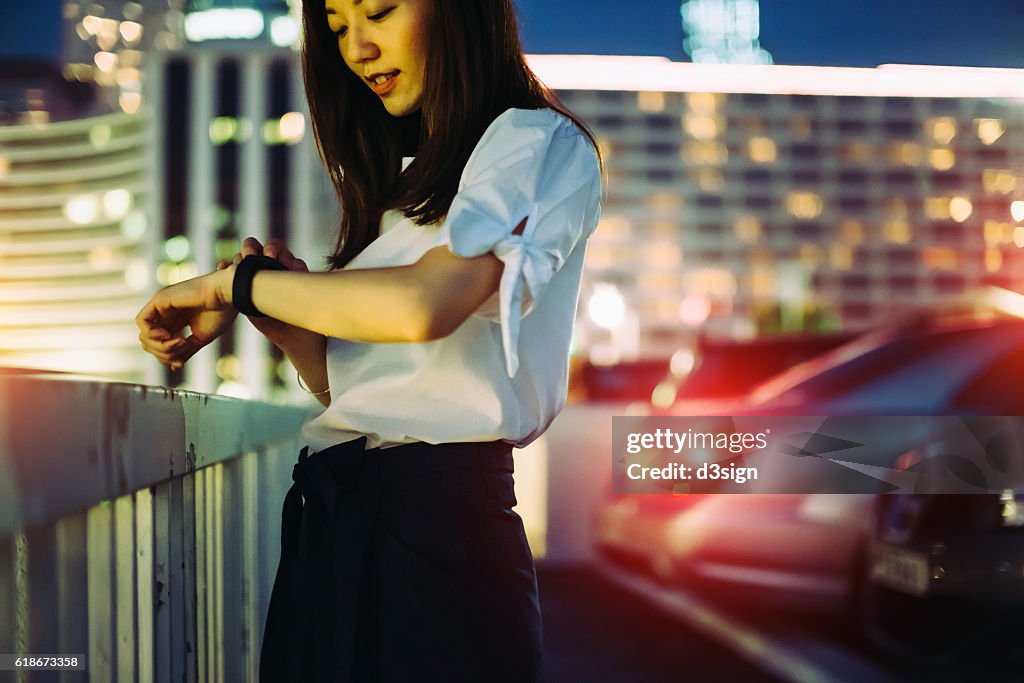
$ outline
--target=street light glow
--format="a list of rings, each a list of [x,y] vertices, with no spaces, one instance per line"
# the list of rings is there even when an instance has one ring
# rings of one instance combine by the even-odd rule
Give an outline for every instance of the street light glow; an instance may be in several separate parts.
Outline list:
[[[625,304],[621,293],[612,285],[603,284],[595,286],[595,291],[588,303],[588,313],[595,324],[605,329],[612,330],[621,324],[625,316]]]

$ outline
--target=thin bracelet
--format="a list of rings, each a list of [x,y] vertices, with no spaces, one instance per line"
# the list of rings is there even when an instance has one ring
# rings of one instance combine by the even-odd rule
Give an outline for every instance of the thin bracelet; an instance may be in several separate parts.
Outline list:
[[[304,386],[302,380],[301,376],[296,369],[296,375],[299,386],[302,390],[311,395],[316,396],[324,394],[330,392],[330,387],[326,388],[326,389],[319,392],[313,392]]]

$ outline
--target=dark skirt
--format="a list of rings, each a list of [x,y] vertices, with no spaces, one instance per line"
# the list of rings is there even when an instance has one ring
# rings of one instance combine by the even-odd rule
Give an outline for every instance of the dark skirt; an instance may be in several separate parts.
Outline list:
[[[263,683],[341,681],[348,683],[531,683],[543,681],[542,632],[535,567],[520,517],[516,514],[511,447],[508,443],[416,444],[364,451],[365,437],[309,455],[304,447],[293,471],[294,484],[285,498],[282,528],[282,555],[270,603],[261,654],[260,676]]]

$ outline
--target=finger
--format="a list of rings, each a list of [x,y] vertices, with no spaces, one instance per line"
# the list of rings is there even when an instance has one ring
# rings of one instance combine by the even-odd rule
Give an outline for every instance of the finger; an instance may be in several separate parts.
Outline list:
[[[225,268],[229,265],[230,265],[230,262],[226,260],[219,260],[216,265],[216,270],[221,270]]]
[[[179,335],[172,338],[156,338],[139,333],[139,339],[144,348],[152,348],[162,352],[169,352],[179,348],[185,344],[185,338]]]
[[[287,247],[281,239],[273,238],[264,249],[264,254],[275,258],[283,265],[290,270],[308,272],[308,266],[302,259],[298,259]]]
[[[263,247],[259,241],[254,237],[245,237],[242,243],[242,247],[241,252],[243,256],[254,255],[258,255],[263,253]]]
[[[290,253],[282,240],[278,238],[272,238],[264,245],[263,254],[269,257],[281,260],[282,254],[288,254],[290,257]]]
[[[148,333],[154,326],[152,322],[155,312],[155,307],[154,302],[152,299],[146,303],[136,316],[135,322],[140,331]]]
[[[173,362],[181,362],[181,359],[173,354],[163,353],[151,348],[143,347],[145,352],[153,356],[163,364],[168,365]]]
[[[238,265],[241,261],[243,258],[243,256],[241,252],[237,253],[236,253],[232,260],[233,265]]]

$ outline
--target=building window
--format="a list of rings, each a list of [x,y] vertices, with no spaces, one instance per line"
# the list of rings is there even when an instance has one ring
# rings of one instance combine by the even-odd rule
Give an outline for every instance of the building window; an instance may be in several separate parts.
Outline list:
[[[790,155],[794,160],[809,161],[815,161],[819,160],[821,150],[816,144],[795,144],[790,146]]]
[[[647,128],[654,130],[671,130],[677,128],[677,118],[666,115],[659,114],[657,115],[649,115],[644,118]]]
[[[595,117],[595,126],[599,129],[620,129],[624,127],[625,121],[624,117],[613,115],[603,115]]]
[[[867,132],[867,125],[864,121],[848,119],[842,119],[837,122],[837,128],[840,133],[846,135],[860,135]]]
[[[886,121],[884,125],[884,130],[889,137],[898,138],[910,138],[914,136],[916,132],[916,125],[910,121]]]

